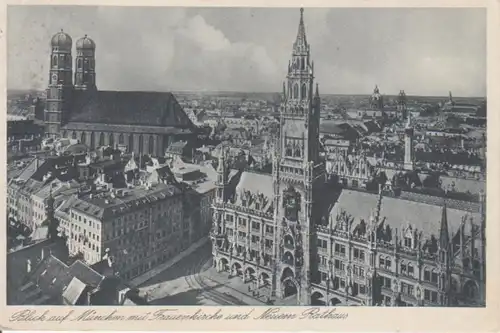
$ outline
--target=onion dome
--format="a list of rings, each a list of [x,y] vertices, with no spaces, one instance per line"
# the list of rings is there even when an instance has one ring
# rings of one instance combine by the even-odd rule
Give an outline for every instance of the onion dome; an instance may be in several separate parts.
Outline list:
[[[77,40],[76,44],[76,48],[79,49],[95,49],[96,46],[94,41],[86,35],[85,36]]]
[[[375,86],[374,92],[373,93],[371,97],[372,100],[379,100],[381,97],[381,95],[379,91],[378,86]]]
[[[66,33],[61,29],[61,31],[54,35],[51,40],[51,46],[53,47],[57,47],[62,50],[71,50],[72,46],[72,38]]]

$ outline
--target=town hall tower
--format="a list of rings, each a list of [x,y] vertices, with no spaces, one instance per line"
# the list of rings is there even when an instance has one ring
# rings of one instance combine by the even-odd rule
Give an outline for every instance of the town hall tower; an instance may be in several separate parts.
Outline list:
[[[303,9],[301,9],[298,33],[294,44],[283,93],[280,111],[280,144],[274,160],[273,170],[276,234],[276,261],[273,285],[279,297],[286,297],[297,291],[299,304],[310,304],[311,273],[315,271],[315,248],[314,223],[319,218],[316,199],[317,190],[325,181],[324,165],[319,157],[319,137],[320,101],[317,84],[314,94],[314,65],[310,57],[310,48],[307,42],[303,17]]]

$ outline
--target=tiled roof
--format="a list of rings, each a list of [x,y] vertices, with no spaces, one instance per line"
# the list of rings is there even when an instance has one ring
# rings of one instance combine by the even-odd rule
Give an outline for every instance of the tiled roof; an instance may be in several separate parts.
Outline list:
[[[89,92],[79,91],[74,94],[73,98],[71,122],[111,124],[147,126],[159,126],[184,127],[191,128],[193,125],[188,117],[184,112],[172,93],[164,92],[110,91],[99,91]]]
[[[190,134],[191,130],[188,128],[180,128],[169,126],[161,126],[139,125],[117,124],[99,123],[70,122],[63,126],[63,129],[70,130],[76,130],[112,132],[122,132],[126,133],[147,134]]]
[[[382,200],[380,218],[394,229],[396,228],[400,230],[409,224],[413,227],[423,232],[424,237],[429,237],[432,235],[439,238],[440,219],[442,212],[442,206],[410,201],[384,196]],[[367,224],[372,213],[374,214],[377,205],[378,195],[361,191],[347,190],[343,190],[338,200],[335,204],[330,214],[334,221],[340,211],[345,211],[355,218],[352,228],[363,219]],[[458,229],[462,221],[462,217],[466,215],[473,218],[477,223],[479,220],[479,214],[456,209],[447,208],[448,225],[450,232],[454,234]]]

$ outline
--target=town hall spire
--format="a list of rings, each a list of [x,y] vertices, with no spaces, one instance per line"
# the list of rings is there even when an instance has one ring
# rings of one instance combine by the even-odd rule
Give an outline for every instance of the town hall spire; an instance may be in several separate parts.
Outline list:
[[[304,8],[300,8],[300,19],[299,23],[297,36],[296,40],[294,44],[294,49],[301,48],[306,48],[308,47],[303,17]]]

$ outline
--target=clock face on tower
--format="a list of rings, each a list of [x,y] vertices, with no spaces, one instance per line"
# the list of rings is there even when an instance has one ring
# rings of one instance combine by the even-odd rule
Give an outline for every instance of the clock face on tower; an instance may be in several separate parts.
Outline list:
[[[53,84],[57,83],[57,74],[53,74],[51,78],[51,83]]]

